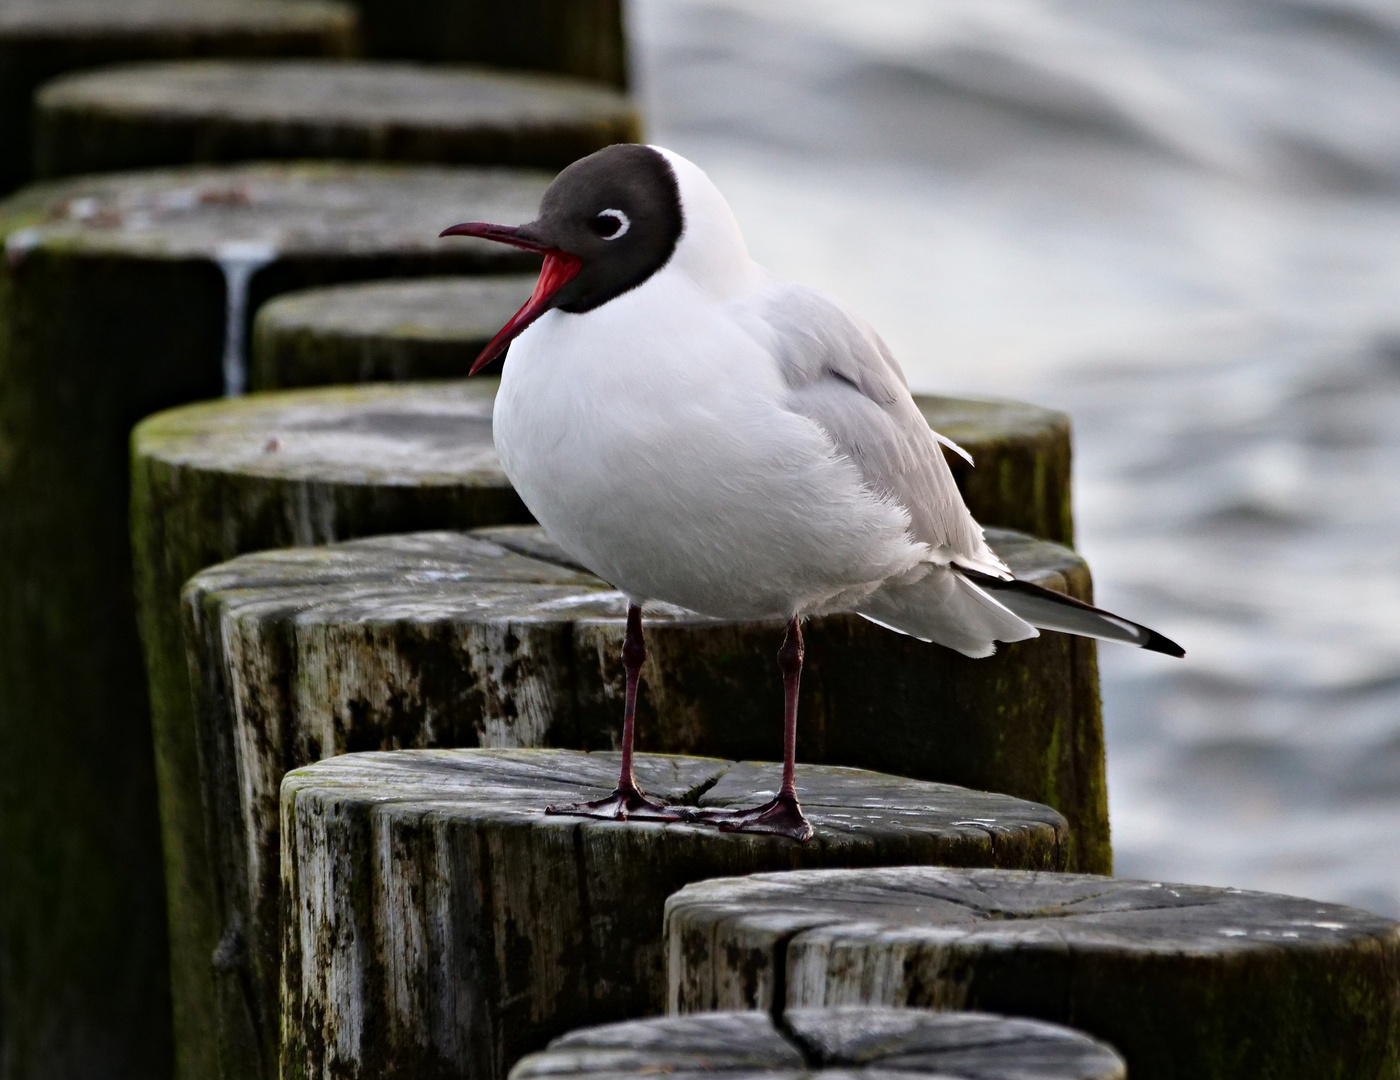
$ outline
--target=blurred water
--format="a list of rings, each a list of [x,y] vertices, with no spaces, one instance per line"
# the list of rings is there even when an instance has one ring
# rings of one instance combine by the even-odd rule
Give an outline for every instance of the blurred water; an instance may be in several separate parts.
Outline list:
[[[1189,649],[1185,662],[1103,647],[1111,801],[1119,873],[1287,891],[1400,915],[1400,60],[1400,3],[1395,0],[1155,0],[1137,6],[1091,0],[632,0],[633,31],[651,138],[700,161],[732,199],[756,258],[783,274],[829,289],[869,316],[895,348],[916,388],[1032,398],[1071,410],[1076,422],[1079,545],[1094,566],[1101,601],[1159,627]]]

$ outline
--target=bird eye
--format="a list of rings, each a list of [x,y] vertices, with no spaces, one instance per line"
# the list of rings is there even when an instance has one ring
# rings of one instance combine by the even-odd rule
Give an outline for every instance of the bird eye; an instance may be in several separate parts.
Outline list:
[[[616,209],[605,209],[597,214],[590,224],[593,231],[601,238],[607,240],[615,240],[626,234],[630,227],[630,219],[623,211]]]

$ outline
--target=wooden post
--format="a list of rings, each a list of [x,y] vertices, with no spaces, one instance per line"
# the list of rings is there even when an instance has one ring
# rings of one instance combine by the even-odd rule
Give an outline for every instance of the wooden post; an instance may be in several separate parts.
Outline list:
[[[367,54],[376,57],[471,63],[554,72],[603,82],[625,89],[628,83],[628,60],[621,0],[358,0]]]
[[[357,20],[354,7],[329,0],[301,0],[293,6],[278,0],[203,0],[195,5],[183,0],[123,0],[119,3],[88,0],[45,0],[33,3],[8,3],[0,8],[0,194],[6,194],[32,179],[30,118],[34,94],[39,85],[66,72],[132,61],[203,56],[247,57],[266,56],[346,57],[355,49]]]
[[[497,465],[490,440],[491,381],[442,385],[430,384],[350,388],[247,397],[189,406],[153,416],[138,426],[132,437],[132,540],[139,616],[147,660],[168,874],[176,985],[189,1004],[176,1038],[180,1047],[218,1047],[228,1076],[272,1078],[276,1071],[263,1049],[276,1030],[276,1014],[259,1018],[248,1013],[235,946],[238,930],[218,912],[219,867],[210,861],[200,777],[213,776],[196,740],[189,680],[180,628],[179,593],[182,583],[199,569],[242,552],[423,527],[462,527],[529,518]]]
[[[0,950],[6,1053],[23,1075],[58,1060],[95,1075],[160,1075],[169,1049],[165,911],[148,704],[133,607],[129,537],[127,443],[132,424],[157,409],[222,393],[226,367],[237,369],[245,320],[237,314],[284,290],[387,273],[495,271],[529,266],[497,256],[498,247],[437,240],[441,226],[477,211],[520,221],[533,213],[548,178],[535,173],[316,165],[123,174],[34,186],[0,204],[0,518]],[[204,873],[171,847],[170,879],[178,895],[184,875]],[[209,955],[176,950],[175,970],[207,969]],[[198,1003],[187,994],[177,994],[177,1018]],[[181,1074],[211,1076],[212,1066]]]
[[[238,803],[216,802],[199,777],[231,777],[232,751],[218,750],[214,734],[198,745],[177,598],[181,585],[197,571],[245,552],[390,532],[529,520],[496,462],[489,430],[494,382],[478,379],[463,383],[382,385],[282,393],[188,407],[149,419],[133,439],[133,523],[138,595],[150,677],[168,851],[181,853],[170,861],[172,924],[187,942],[178,977],[203,985],[202,998],[186,985],[184,999],[209,1002],[200,1016],[198,1046],[221,1041],[232,1047],[257,1047],[236,966],[209,960],[246,908],[238,894],[248,870],[221,853],[211,868],[203,805],[224,825],[239,820]],[[1025,747],[1002,746],[998,760],[1026,764],[1028,791],[1050,790],[1076,816],[1075,866],[1106,868],[1109,854],[1092,645],[1075,643],[1032,684],[1039,697],[1027,707]],[[371,689],[361,729],[367,739],[297,758],[298,764],[325,753],[415,743],[425,721],[439,744],[475,740],[475,727],[443,718],[458,715],[455,694],[479,692],[442,653],[441,681],[396,704]],[[970,449],[988,463],[1044,445],[1044,455],[1069,464],[1064,417],[1028,406],[947,402],[948,415],[1008,415],[1018,422],[962,428]],[[585,644],[598,661],[590,708],[597,719],[588,743],[558,737],[555,745],[608,745],[617,707],[611,698],[620,628],[603,619]],[[744,644],[742,675],[726,679],[731,696],[752,711],[751,692],[770,687],[772,649],[761,630]],[[399,743],[381,740],[382,707],[403,720]],[[1076,562],[1065,580],[1082,593],[1090,584]],[[233,739],[231,726],[201,721],[199,730]],[[286,696],[280,690],[253,708],[275,708]],[[438,625],[441,633],[456,632],[449,619]],[[386,686],[406,678],[383,672]],[[1012,685],[1007,701],[1029,689]],[[249,1051],[228,1049],[225,1055],[245,1057]]]
[[[624,1022],[579,1030],[554,1040],[546,1050],[527,1056],[511,1072],[509,1080],[580,1080],[664,1075],[672,1080],[718,1080],[756,1076],[845,1080],[927,1076],[943,1080],[1127,1080],[1124,1062],[1111,1048],[1071,1029],[1034,1021],[973,1013],[937,1013],[914,1009],[854,1007],[787,1010],[779,1020],[760,1012],[722,1013]]]
[[[634,105],[620,91],[580,80],[458,67],[436,68],[381,62],[281,60],[201,60],[144,64],[70,75],[44,86],[35,99],[35,171],[42,177],[181,164],[296,159],[365,160],[542,167],[557,170],[609,144],[638,141],[641,126]]]
[[[491,277],[459,277],[346,285],[289,294],[264,305],[254,322],[249,385],[259,390],[320,386],[329,384],[465,377],[476,357],[512,315],[528,300],[535,283],[534,274]]]
[[[1013,401],[960,399],[935,396],[915,396],[922,412],[934,429],[963,446],[973,458],[975,467],[956,454],[945,454],[962,493],[977,520],[984,525],[1011,529],[1072,547],[1074,536],[1071,484],[1071,437],[1069,416],[1060,412]]]
[[[1070,1024],[1112,1044],[1124,1055],[1132,1080],[1385,1079],[1400,1074],[1400,924],[1355,909],[1287,896],[1076,875],[904,867],[853,872],[831,871],[714,880],[685,888],[666,903],[670,1012],[854,1004],[984,1010]]]
[[[198,708],[190,726],[201,749],[202,796],[218,885],[218,917],[236,963],[220,975],[240,1009],[274,1030],[279,846],[276,794],[286,769],[349,752],[412,747],[615,747],[621,714],[624,597],[557,554],[536,528],[478,533],[418,533],[251,554],[197,573],[184,590],[185,633]],[[1061,842],[1063,865],[1107,858],[1107,812],[1103,797],[1101,736],[1050,692],[1068,681],[1060,644],[1041,641],[1001,660],[950,665],[935,645],[901,652],[863,679],[860,664],[897,643],[888,632],[853,616],[831,616],[809,626],[806,710],[798,748],[801,762],[847,763],[859,759],[862,741],[906,749],[893,763],[902,774],[993,776],[1069,795],[1077,771],[1092,776],[1087,798],[1060,808],[1075,813]],[[662,608],[647,612],[649,657],[643,671],[639,741],[646,747],[719,756],[776,755],[781,748],[781,689],[774,659],[783,625],[722,623]],[[994,539],[1024,576],[1060,587],[1082,565],[1053,544],[1014,542],[1003,532]],[[1009,697],[1039,683],[1038,707]]]
[[[617,781],[618,755],[518,750],[409,750],[340,756],[291,772],[281,786],[282,989],[281,1076],[387,1080],[437,1074],[469,1080],[503,1080],[515,1060],[580,1025],[661,1013],[665,1000],[662,917],[666,897],[685,884],[718,875],[800,867],[944,863],[1043,867],[1059,860],[1065,822],[1048,808],[1014,799],[849,770],[808,766],[799,773],[799,791],[817,834],[807,845],[772,836],[721,832],[711,826],[646,824],[545,815],[544,805],[605,795]],[[704,806],[745,806],[777,785],[780,767],[639,754],[637,779],[652,796]]]

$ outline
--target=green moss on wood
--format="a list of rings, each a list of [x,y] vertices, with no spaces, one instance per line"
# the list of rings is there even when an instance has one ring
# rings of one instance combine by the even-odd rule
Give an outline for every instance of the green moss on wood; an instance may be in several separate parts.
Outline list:
[[[172,795],[163,822],[172,837],[197,831],[178,792],[191,757],[162,751],[160,767],[153,767],[150,707],[137,632],[128,523],[128,437],[134,423],[155,410],[221,393],[226,287],[215,258],[223,241],[261,238],[281,253],[252,283],[253,305],[282,290],[385,273],[509,269],[478,250],[437,242],[435,231],[477,197],[505,212],[531,213],[547,180],[535,174],[324,166],[173,171],[35,185],[0,205],[0,462],[0,831],[0,954],[0,1007],[6,1018],[7,1052],[22,1070],[64,1060],[86,1075],[159,1076],[169,1074],[170,976],[206,979],[213,945],[200,936],[208,925],[183,882],[208,874],[172,844],[170,864],[173,964],[168,964],[156,782],[163,777]],[[211,1039],[183,1039],[180,1068],[185,1077],[213,1076],[217,1067]],[[172,995],[178,1029],[209,1005],[197,984]],[[171,700],[158,688],[154,707]]]
[[[167,873],[172,883],[172,923],[182,926],[190,961],[182,981],[188,993],[202,995],[206,1010],[190,1021],[191,1037],[218,1046],[227,1062],[225,1076],[271,1078],[275,1073],[270,1040],[276,1035],[276,1016],[265,1000],[249,996],[246,932],[229,908],[222,882],[233,872],[209,846],[203,800],[226,798],[235,765],[227,747],[199,744],[180,624],[179,587],[197,571],[247,551],[326,542],[403,529],[468,527],[529,518],[495,464],[475,467],[489,441],[490,381],[443,389],[431,386],[353,387],[249,397],[189,406],[146,419],[132,435],[132,530],[143,638],[146,647],[166,819]],[[209,960],[224,938],[231,943],[232,963],[214,966]],[[368,450],[358,462],[345,449],[358,435]],[[417,441],[413,423],[426,417]],[[397,455],[384,447],[397,440]]]
[[[956,399],[922,395],[915,399],[933,428],[972,452],[974,466],[952,453],[946,454],[959,486],[978,520],[986,525],[1012,529],[1072,546],[1074,537],[1071,483],[1071,437],[1069,416],[1056,411],[1015,402]],[[986,433],[995,431],[998,438],[987,447]]]

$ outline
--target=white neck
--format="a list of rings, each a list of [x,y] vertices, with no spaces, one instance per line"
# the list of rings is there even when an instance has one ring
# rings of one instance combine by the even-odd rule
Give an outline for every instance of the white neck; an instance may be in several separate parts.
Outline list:
[[[678,154],[660,147],[652,147],[669,162],[678,181],[684,218],[682,235],[668,265],[689,277],[697,287],[719,299],[723,299],[749,286],[758,270],[750,258],[737,221],[728,203],[703,170]]]

